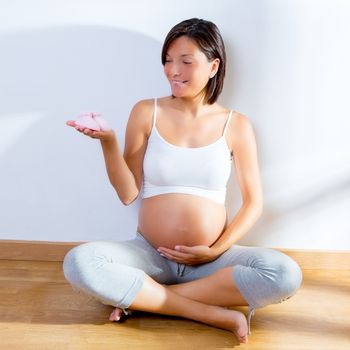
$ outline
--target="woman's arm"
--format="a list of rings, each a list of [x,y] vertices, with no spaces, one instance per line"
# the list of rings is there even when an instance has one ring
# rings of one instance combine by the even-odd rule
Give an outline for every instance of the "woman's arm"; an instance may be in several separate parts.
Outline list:
[[[142,100],[135,104],[130,114],[127,125],[125,135],[125,142],[124,153],[122,154],[115,136],[112,140],[105,142],[101,139],[101,144],[104,156],[108,176],[120,199],[125,205],[129,205],[137,198],[142,186],[143,172],[143,161],[148,139],[148,131],[152,117],[153,105],[152,100]]]
[[[233,150],[237,179],[240,187],[242,198],[242,206],[231,222],[217,240],[211,247],[215,250],[218,255],[224,252],[244,235],[248,232],[262,214],[263,204],[263,198],[258,161],[256,141],[254,131],[249,119],[245,116],[240,114],[235,119],[233,127]]]
[[[129,168],[119,147],[116,137],[112,138],[107,140],[100,140],[104,157],[107,172],[110,182],[116,191],[121,202],[126,205],[130,204],[138,195],[139,192],[134,175]]]
[[[147,143],[147,133],[152,111],[152,104],[146,99],[135,104],[132,110],[128,121],[126,130],[124,154],[123,155],[118,144],[117,139],[113,130],[105,131],[94,131],[90,129],[77,126],[74,121],[67,121],[68,126],[74,127],[80,132],[92,138],[99,139],[101,143],[106,168],[109,180],[116,191],[121,202],[126,205],[131,204],[137,197],[140,191],[142,184],[142,167],[143,159]]]

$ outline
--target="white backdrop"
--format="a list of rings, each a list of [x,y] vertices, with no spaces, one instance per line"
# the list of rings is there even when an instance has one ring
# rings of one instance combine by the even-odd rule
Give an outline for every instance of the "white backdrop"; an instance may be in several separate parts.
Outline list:
[[[254,227],[237,243],[286,248],[350,250],[350,155],[348,85],[350,78],[350,3],[338,0],[222,0],[215,2],[207,0],[178,0],[174,2],[158,0],[109,1],[105,0],[45,1],[0,0],[0,211],[0,239],[58,241],[120,240],[134,237],[140,198],[129,206],[123,206],[108,181],[99,141],[87,138],[65,125],[65,120],[74,118],[79,111],[100,110],[115,128],[122,150],[126,125],[132,105],[140,99],[169,95],[170,91],[163,74],[160,55],[163,40],[171,27],[183,19],[197,17],[214,21],[220,29],[227,47],[228,63],[224,92],[218,102],[248,116],[252,122],[256,133],[264,194],[264,213]],[[227,207],[230,221],[241,204],[234,169],[228,185]]]

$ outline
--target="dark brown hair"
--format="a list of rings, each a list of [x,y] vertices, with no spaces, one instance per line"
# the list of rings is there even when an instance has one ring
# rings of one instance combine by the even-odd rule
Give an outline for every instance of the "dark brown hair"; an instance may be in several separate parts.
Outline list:
[[[161,59],[163,66],[165,65],[167,52],[172,42],[181,36],[186,36],[195,41],[199,48],[206,56],[209,62],[213,61],[214,59],[219,58],[220,62],[218,70],[214,77],[210,78],[206,87],[205,102],[212,105],[218,98],[222,91],[225,74],[226,62],[226,54],[223,40],[218,28],[214,23],[206,20],[196,18],[192,18],[181,22],[174,26],[167,35],[164,42],[161,55]]]

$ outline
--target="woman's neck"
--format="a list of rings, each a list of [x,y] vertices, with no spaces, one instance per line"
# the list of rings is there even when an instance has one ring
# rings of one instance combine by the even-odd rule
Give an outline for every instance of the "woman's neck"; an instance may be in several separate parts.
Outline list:
[[[176,97],[174,101],[174,106],[175,108],[180,110],[185,114],[190,116],[195,119],[199,117],[204,114],[208,109],[209,105],[204,102],[204,97],[197,96],[193,98],[191,97]]]

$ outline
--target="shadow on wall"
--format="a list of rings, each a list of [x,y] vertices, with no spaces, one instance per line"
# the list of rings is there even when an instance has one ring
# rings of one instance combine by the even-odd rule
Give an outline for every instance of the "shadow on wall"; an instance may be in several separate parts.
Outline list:
[[[13,33],[0,37],[2,52],[0,71],[0,89],[1,93],[0,122],[2,133],[0,144],[0,166],[1,172],[0,193],[0,239],[63,241],[87,241],[97,239],[125,239],[133,236],[137,226],[137,214],[140,198],[127,208],[121,204],[114,190],[110,185],[105,170],[101,148],[98,140],[93,140],[80,134],[65,124],[66,120],[75,118],[78,112],[88,110],[100,111],[115,129],[120,147],[124,150],[124,138],[126,125],[131,108],[138,100],[168,94],[168,85],[164,77],[160,59],[161,44],[155,40],[138,33],[107,27],[74,26],[70,27],[37,29]]]

